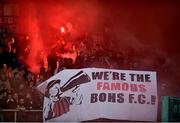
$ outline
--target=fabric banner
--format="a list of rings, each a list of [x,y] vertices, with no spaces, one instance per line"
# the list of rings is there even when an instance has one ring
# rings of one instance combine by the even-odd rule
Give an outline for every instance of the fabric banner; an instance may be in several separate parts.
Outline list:
[[[44,100],[43,115],[44,121],[84,121],[102,118],[121,120],[138,121],[156,121],[157,117],[157,107],[158,103],[157,96],[157,87],[156,72],[148,71],[119,70],[111,69],[89,68],[83,69],[72,69],[64,70],[55,75],[39,85],[38,88],[44,95]]]

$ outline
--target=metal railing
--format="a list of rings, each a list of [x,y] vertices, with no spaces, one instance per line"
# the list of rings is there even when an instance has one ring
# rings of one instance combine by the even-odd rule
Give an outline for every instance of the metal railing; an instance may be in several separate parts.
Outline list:
[[[18,118],[18,113],[21,112],[26,113],[27,116],[29,114],[27,113],[32,113],[36,112],[37,114],[37,112],[41,114],[39,115],[41,120],[42,120],[42,115],[43,111],[41,110],[25,110],[11,109],[1,109],[0,112],[1,113],[0,116],[1,114],[4,118],[4,115],[7,115],[4,113],[11,112],[12,113],[13,111],[14,118],[14,122],[17,122],[18,121],[17,116]],[[35,121],[35,119],[30,120],[33,121]],[[31,114],[29,115],[33,115],[35,114]],[[12,118],[12,117],[11,116],[11,118]],[[12,121],[11,120],[11,122],[12,122]]]

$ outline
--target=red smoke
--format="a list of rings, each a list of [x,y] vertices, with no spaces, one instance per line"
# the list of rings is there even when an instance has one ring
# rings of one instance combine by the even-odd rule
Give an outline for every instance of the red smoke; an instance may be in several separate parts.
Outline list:
[[[59,1],[59,3],[53,2],[47,1],[49,2],[44,3],[38,2],[32,2],[28,1],[30,2],[20,2],[19,4],[19,8],[20,14],[18,22],[19,26],[19,31],[26,34],[30,37],[29,44],[30,48],[30,52],[26,59],[24,59],[25,63],[29,66],[30,66],[30,70],[33,72],[38,72],[39,68],[42,64],[44,61],[43,65],[47,67],[47,57],[51,51],[52,47],[56,45],[60,41],[59,45],[62,41],[57,38],[66,34],[66,33],[70,33],[72,38],[73,39],[82,34],[86,29],[86,31],[91,29],[96,21],[96,17],[98,13],[98,8],[96,7],[96,3],[91,2],[91,5],[86,2],[80,1],[73,4],[72,5],[73,1],[69,2]],[[72,45],[76,42],[72,42],[72,40],[68,40],[68,42],[65,42],[65,49],[68,50],[66,53],[58,53],[61,57],[66,58],[70,57],[71,58],[72,58],[74,62],[77,56],[77,54],[73,51],[72,53]]]

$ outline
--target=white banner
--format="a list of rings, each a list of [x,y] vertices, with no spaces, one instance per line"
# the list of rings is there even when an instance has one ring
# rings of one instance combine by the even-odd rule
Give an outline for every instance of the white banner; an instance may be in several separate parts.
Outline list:
[[[111,69],[87,68],[83,69],[74,69],[64,70],[60,72],[38,86],[38,89],[45,95],[44,100],[44,106],[43,113],[44,121],[84,121],[96,119],[101,118],[124,120],[137,121],[156,121],[157,117],[157,107],[158,103],[157,96],[157,87],[156,72],[146,71],[117,70]]]

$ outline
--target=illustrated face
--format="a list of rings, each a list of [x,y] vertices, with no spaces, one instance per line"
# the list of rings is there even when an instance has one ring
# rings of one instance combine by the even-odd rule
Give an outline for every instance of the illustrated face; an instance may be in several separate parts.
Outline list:
[[[52,99],[54,101],[58,100],[58,97],[60,93],[60,88],[58,83],[56,84],[52,87],[49,89],[49,95],[50,99]]]

